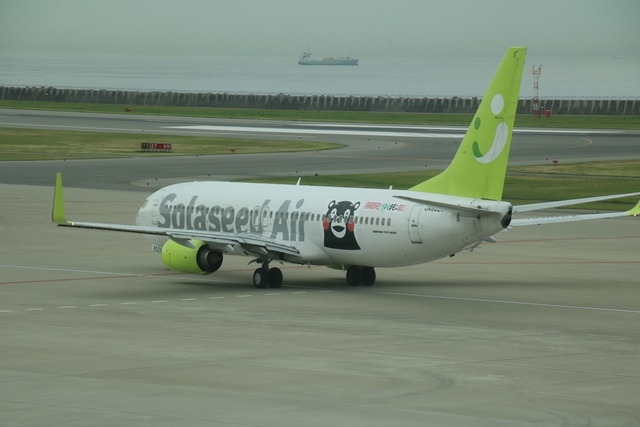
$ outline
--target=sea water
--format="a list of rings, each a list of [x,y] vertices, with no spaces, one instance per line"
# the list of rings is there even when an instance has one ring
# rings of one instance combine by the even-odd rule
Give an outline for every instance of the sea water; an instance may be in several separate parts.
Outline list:
[[[299,66],[296,57],[211,57],[124,55],[84,55],[40,53],[0,52],[0,86],[10,86],[111,89],[126,90],[204,92],[389,96],[424,97],[469,97],[482,96],[501,58],[497,57],[425,57],[397,58],[361,57],[359,66]],[[640,99],[640,56],[616,57],[536,57],[529,55],[524,71],[520,98],[527,98],[534,95],[534,77],[532,71],[542,65],[538,93],[541,98],[585,98]]]

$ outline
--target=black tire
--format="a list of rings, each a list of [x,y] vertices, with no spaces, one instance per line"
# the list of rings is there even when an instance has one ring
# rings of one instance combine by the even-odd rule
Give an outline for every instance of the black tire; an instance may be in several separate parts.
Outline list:
[[[255,287],[261,289],[267,288],[268,284],[268,271],[262,268],[259,268],[254,271],[253,278],[253,282]]]
[[[280,269],[278,268],[271,268],[268,272],[268,283],[270,288],[279,288],[282,286],[283,280],[283,275]]]
[[[351,266],[347,269],[346,276],[347,284],[350,286],[358,286],[361,284],[362,280],[362,268],[359,266]]]
[[[362,274],[361,281],[362,285],[367,286],[371,286],[375,283],[376,279],[376,275],[375,271],[373,267],[362,267]]]

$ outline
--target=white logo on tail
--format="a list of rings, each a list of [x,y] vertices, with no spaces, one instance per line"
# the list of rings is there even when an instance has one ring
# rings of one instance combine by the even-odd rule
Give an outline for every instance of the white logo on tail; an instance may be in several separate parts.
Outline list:
[[[483,155],[480,151],[476,140],[474,142],[473,151],[474,155],[479,162],[485,164],[492,162],[501,154],[506,144],[508,137],[508,125],[504,122],[500,122],[497,126],[492,146],[488,152]],[[491,101],[491,112],[496,116],[503,112],[504,105],[504,98],[499,94],[495,94]]]

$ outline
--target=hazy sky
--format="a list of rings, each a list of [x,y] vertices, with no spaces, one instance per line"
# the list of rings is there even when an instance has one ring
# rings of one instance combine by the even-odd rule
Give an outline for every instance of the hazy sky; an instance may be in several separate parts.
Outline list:
[[[317,56],[442,56],[499,55],[510,45],[525,45],[537,56],[564,55],[640,55],[640,0],[368,0],[11,0],[0,0],[0,51],[27,51],[160,54],[263,56],[297,56],[309,45]]]

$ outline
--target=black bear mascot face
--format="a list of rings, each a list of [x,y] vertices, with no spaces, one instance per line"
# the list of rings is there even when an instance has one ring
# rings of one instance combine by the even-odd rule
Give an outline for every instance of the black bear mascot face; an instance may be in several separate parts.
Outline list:
[[[360,202],[353,203],[349,201],[344,201],[336,202],[335,200],[329,203],[327,213],[323,222],[324,234],[324,246],[330,248],[348,250],[359,250],[360,248],[354,234],[355,225],[354,218],[355,212],[360,205]]]

